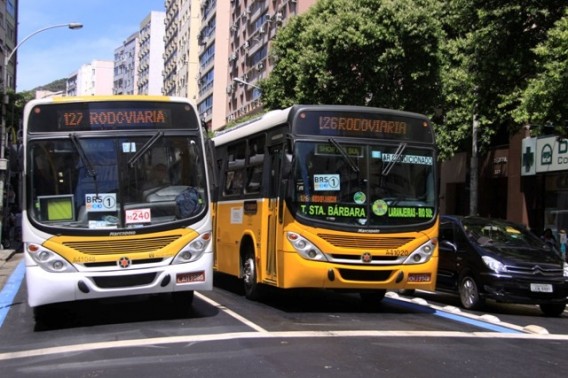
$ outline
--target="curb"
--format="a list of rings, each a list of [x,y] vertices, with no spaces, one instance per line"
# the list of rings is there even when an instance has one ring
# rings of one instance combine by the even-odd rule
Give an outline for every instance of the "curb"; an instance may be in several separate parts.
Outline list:
[[[16,250],[10,249],[0,249],[0,261],[5,262],[9,261],[17,252]]]

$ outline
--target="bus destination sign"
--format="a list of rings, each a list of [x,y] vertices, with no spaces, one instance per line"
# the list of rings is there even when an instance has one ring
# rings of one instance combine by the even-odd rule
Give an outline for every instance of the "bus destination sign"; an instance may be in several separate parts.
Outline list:
[[[142,102],[130,101],[126,102],[106,101],[97,102],[40,104],[32,108],[29,119],[28,132],[64,132],[110,130],[171,129],[191,129],[195,130],[199,128],[199,121],[193,108],[187,104],[174,102]]]
[[[432,143],[434,138],[431,126],[427,118],[410,113],[393,111],[387,112],[374,112],[370,111],[365,113],[344,111],[314,110],[299,111],[295,119],[294,130],[297,134],[311,135],[370,138],[401,140],[413,140],[420,142]]]
[[[170,123],[170,115],[168,110],[162,109],[91,109],[89,110],[69,110],[61,111],[60,118],[65,128],[87,128],[92,130],[103,129],[101,130],[110,129],[141,128],[153,127],[162,128]]]

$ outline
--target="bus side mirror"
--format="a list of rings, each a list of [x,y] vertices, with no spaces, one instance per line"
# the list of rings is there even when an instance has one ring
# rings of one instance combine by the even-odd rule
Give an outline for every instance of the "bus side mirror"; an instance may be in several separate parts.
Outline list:
[[[290,154],[284,154],[284,160],[282,166],[282,177],[283,179],[287,179],[291,172],[292,162],[292,155]]]

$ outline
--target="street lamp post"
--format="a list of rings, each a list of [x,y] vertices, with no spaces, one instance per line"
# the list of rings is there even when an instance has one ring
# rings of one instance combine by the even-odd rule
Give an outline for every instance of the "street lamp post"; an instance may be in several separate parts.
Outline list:
[[[479,122],[477,118],[477,114],[473,114],[472,133],[472,148],[470,166],[470,206],[469,215],[478,215],[478,147],[477,143],[479,126]]]
[[[260,91],[261,89],[260,87],[253,84],[245,81],[239,78],[233,78],[233,81],[237,83],[249,86],[256,89]]]
[[[9,54],[5,56],[3,70],[3,84],[1,102],[1,130],[0,153],[0,247],[2,247],[2,226],[4,215],[4,190],[6,178],[6,174],[8,167],[8,160],[5,156],[5,150],[8,145],[6,133],[6,117],[7,105],[9,101],[8,92],[8,72],[7,68],[11,59],[20,46],[35,35],[50,29],[65,27],[73,30],[82,28],[84,24],[78,23],[67,23],[48,26],[38,30],[30,34],[20,41]]]

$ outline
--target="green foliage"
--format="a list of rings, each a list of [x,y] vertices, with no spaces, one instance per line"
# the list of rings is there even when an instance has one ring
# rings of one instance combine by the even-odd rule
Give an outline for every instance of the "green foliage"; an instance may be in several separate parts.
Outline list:
[[[5,117],[6,125],[6,132],[8,143],[13,144],[17,142],[17,135],[20,128],[23,109],[26,103],[33,98],[33,94],[30,92],[26,92],[14,93],[13,91],[9,91],[7,95],[8,97],[8,101],[6,105],[6,113]]]
[[[52,82],[48,84],[35,88],[34,91],[37,90],[43,90],[53,92],[58,92],[65,91],[66,89],[66,85],[67,79],[63,78],[64,79],[59,79]]]
[[[479,142],[481,148],[492,143],[506,142],[497,139],[498,135],[507,135],[517,132],[522,125],[519,121],[522,117],[514,116],[522,102],[522,96],[529,79],[537,74],[537,57],[534,48],[545,40],[547,32],[561,16],[567,5],[565,1],[559,0],[542,1],[538,0],[526,0],[518,2],[505,2],[481,0],[447,0],[446,17],[442,17],[446,37],[442,46],[444,60],[441,80],[444,94],[443,109],[443,121],[438,125],[437,134],[441,155],[445,157],[451,156],[456,150],[463,148],[463,143],[470,140],[473,114],[476,114],[480,123]]]
[[[514,113],[515,119],[519,124],[535,124],[541,126],[549,122],[562,128],[567,126],[568,118],[568,9],[563,16],[548,33],[548,37],[533,50],[537,57],[537,75],[530,79],[522,95],[520,104]],[[564,133],[564,130],[557,130]]]
[[[567,101],[566,14],[568,3],[564,0],[524,0],[516,2],[481,0],[319,0],[308,12],[293,18],[279,31],[272,48],[275,66],[270,76],[260,83],[263,93],[262,99],[266,108],[282,108],[297,103],[324,103],[366,105],[416,111],[430,115],[436,124],[437,140],[441,157],[447,158],[459,150],[467,150],[471,142],[472,119],[475,113],[480,125],[479,144],[482,149],[490,144],[507,143],[509,134],[517,132],[526,122],[565,122]]]
[[[246,115],[229,122],[225,125],[224,129],[227,129],[233,127],[250,120],[253,119],[260,117],[260,116],[265,113],[256,113],[252,114]]]
[[[272,47],[273,57],[277,63],[269,77],[260,83],[263,93],[263,102],[267,108],[282,108],[297,103],[316,103],[347,104],[377,106],[421,112],[430,112],[438,105],[440,90],[439,71],[440,63],[439,52],[440,26],[438,21],[431,16],[432,9],[420,1],[404,0],[320,0],[307,12],[290,20],[289,24],[279,32]]]

